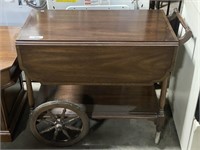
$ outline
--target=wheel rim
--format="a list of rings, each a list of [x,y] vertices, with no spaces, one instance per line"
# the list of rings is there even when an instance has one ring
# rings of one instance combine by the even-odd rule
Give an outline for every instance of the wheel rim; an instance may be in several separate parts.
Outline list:
[[[32,133],[33,133],[36,138],[43,142],[57,146],[66,146],[71,145],[79,141],[87,134],[89,127],[89,121],[86,114],[80,110],[77,106],[67,102],[55,101],[51,101],[53,102],[48,102],[41,105],[36,108],[33,112],[30,123]]]

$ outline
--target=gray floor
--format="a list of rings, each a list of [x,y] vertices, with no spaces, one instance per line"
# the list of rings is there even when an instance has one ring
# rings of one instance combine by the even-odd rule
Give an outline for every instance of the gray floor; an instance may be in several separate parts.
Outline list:
[[[179,150],[180,147],[177,135],[172,117],[168,116],[167,123],[162,135],[162,139],[158,145],[154,145],[155,127],[154,122],[146,120],[126,119],[105,120],[103,123],[98,123],[95,121],[91,121],[92,124],[91,129],[87,137],[85,137],[82,141],[77,144],[70,147],[62,147],[65,149],[118,149],[141,150],[157,150],[162,149]],[[29,127],[28,116],[28,107],[23,114],[18,126],[15,140],[11,143],[1,143],[1,148],[4,149],[61,149],[58,147],[53,147],[42,143],[36,140],[32,134]]]

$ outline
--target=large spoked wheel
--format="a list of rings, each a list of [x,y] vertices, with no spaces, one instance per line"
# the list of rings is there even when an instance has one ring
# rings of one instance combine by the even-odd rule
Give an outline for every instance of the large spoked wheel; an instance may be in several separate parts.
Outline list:
[[[30,119],[30,127],[33,134],[39,141],[56,146],[69,146],[78,142],[88,133],[89,127],[89,120],[85,112],[81,111],[79,107],[73,104],[67,102],[59,101],[51,101],[40,105],[36,108],[34,110]]]

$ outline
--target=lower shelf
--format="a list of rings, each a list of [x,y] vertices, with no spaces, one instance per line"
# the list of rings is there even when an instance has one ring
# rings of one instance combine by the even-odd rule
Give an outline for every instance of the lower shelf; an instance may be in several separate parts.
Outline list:
[[[82,86],[74,85],[52,86],[41,86],[39,94],[36,101],[36,106],[47,101],[58,100],[70,102],[74,103],[80,106],[83,110],[87,112],[88,116],[94,118],[152,118],[156,118],[158,113],[158,100],[155,91],[154,86]]]

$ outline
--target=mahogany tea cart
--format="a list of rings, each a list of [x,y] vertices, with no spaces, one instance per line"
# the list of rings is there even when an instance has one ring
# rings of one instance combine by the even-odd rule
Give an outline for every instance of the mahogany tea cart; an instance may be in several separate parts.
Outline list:
[[[40,141],[54,145],[61,146],[66,146],[71,145],[81,140],[87,133],[89,129],[89,118],[96,119],[121,118],[127,119],[134,118],[144,118],[154,120],[156,124],[156,134],[155,143],[159,142],[161,131],[164,125],[164,113],[165,99],[169,76],[175,61],[178,46],[188,40],[191,36],[191,32],[176,11],[175,13],[186,31],[185,35],[178,40],[167,18],[162,10],[147,10],[119,11],[115,11],[32,11],[17,38],[16,43],[19,63],[21,68],[25,73],[28,91],[29,104],[32,109],[30,120],[30,125],[32,132]],[[32,81],[36,81],[41,83],[40,93],[37,98],[33,98]],[[161,93],[158,101],[155,92],[154,83],[161,83]]]

